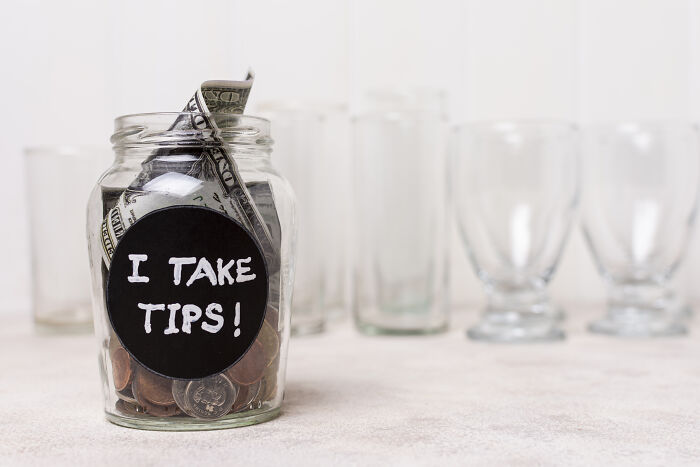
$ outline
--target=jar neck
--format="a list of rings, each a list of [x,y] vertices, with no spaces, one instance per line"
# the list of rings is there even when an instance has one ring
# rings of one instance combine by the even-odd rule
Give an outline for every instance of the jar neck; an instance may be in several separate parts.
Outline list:
[[[205,157],[221,157],[219,150],[214,152],[215,156],[204,147],[166,148],[150,145],[145,145],[137,147],[133,146],[127,148],[114,146],[115,163],[141,163],[155,160],[165,165],[171,164],[176,165],[189,162],[194,162]],[[227,145],[224,153],[239,165],[243,164],[248,165],[269,164],[271,159],[271,148],[267,147],[255,150],[250,148],[242,150],[231,145]]]

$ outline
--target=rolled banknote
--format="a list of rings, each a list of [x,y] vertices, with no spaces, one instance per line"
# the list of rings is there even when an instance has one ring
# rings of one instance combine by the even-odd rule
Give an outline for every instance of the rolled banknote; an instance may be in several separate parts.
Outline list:
[[[108,269],[115,248],[125,231],[142,216],[154,210],[174,205],[190,204],[214,207],[238,221],[255,236],[262,248],[270,275],[279,270],[279,245],[274,242],[267,226],[239,173],[238,168],[224,141],[218,135],[217,118],[231,118],[226,115],[237,115],[243,112],[253,81],[253,76],[250,72],[245,81],[207,81],[197,90],[184,109],[187,113],[181,114],[171,126],[170,130],[209,130],[206,143],[196,150],[187,149],[187,157],[177,157],[176,150],[168,149],[159,149],[143,163],[141,172],[125,191],[120,196],[116,204],[106,214],[101,228],[103,260]],[[217,181],[218,189],[211,188],[212,183],[203,183],[212,180]],[[173,164],[178,165],[178,170],[174,170]]]

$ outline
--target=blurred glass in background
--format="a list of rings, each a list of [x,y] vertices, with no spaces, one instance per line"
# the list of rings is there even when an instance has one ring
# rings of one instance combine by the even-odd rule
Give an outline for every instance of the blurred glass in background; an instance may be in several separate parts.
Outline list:
[[[38,147],[25,149],[25,171],[30,223],[32,278],[32,310],[36,329],[41,332],[55,333],[92,332],[92,317],[85,223],[87,201],[94,181],[109,165],[111,154],[110,147],[93,147]]]
[[[298,235],[297,265],[292,305],[292,332],[297,335],[320,332],[325,328],[327,321],[339,319],[348,315],[349,302],[348,231],[351,226],[349,200],[349,120],[346,108],[320,104],[287,102],[264,102],[257,107],[260,114],[273,122],[273,135],[276,149],[272,162],[290,181],[297,197]]]
[[[369,334],[418,334],[439,332],[447,329],[449,304],[448,281],[448,261],[445,170],[447,131],[446,122],[439,106],[423,111],[420,106],[386,105],[382,101],[370,112],[356,118],[353,129],[355,202],[353,305],[355,323],[359,330]]]
[[[575,126],[562,122],[522,122],[473,123],[457,129],[451,183],[459,232],[467,248],[468,255],[478,276],[485,284],[488,297],[488,303],[481,322],[467,332],[470,338],[480,340],[507,342],[552,340],[565,337],[559,325],[562,312],[550,302],[546,287],[555,271],[572,224],[579,193],[579,177]]]
[[[590,325],[590,331],[623,336],[646,336],[680,334],[687,332],[681,318],[690,314],[690,308],[667,285],[683,258],[695,221],[700,171],[700,148],[697,128],[691,124],[648,121],[593,125],[586,128],[583,135],[584,175],[583,231],[597,266],[608,288],[608,307],[606,316]]]

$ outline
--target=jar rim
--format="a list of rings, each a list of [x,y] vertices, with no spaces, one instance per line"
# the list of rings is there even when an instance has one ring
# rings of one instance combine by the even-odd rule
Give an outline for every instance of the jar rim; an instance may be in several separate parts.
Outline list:
[[[270,121],[265,118],[245,114],[190,112],[160,112],[127,114],[114,118],[114,132],[110,140],[115,148],[135,148],[147,146],[170,147],[188,146],[192,147],[213,146],[224,144],[250,148],[269,149],[272,143],[270,136]],[[197,128],[196,118],[205,118],[215,123],[214,127]],[[180,118],[193,122],[178,129],[175,124]]]
[[[221,118],[226,117],[228,118],[235,117],[245,120],[254,121],[258,121],[269,126],[270,120],[266,118],[247,114],[220,113],[214,112],[197,112],[181,111],[179,112],[169,111],[167,112],[146,112],[125,114],[118,116],[114,119],[115,125],[119,122],[128,119],[133,119],[140,118],[144,119],[162,116],[170,116],[177,117],[183,115],[198,115],[214,117],[214,118],[221,117]]]

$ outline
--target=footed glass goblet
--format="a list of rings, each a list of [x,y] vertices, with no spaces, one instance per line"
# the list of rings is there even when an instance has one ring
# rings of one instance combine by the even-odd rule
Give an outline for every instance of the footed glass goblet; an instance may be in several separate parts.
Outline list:
[[[606,316],[588,325],[592,332],[622,336],[651,336],[684,334],[687,330],[683,319],[691,310],[669,287],[669,282],[682,260],[695,220],[700,172],[700,148],[697,128],[691,124],[667,122],[630,122],[586,127],[583,133],[584,176],[583,231],[597,266],[609,290]]]
[[[457,129],[453,159],[452,189],[459,231],[475,271],[486,287],[488,302],[482,321],[468,331],[468,337],[479,340],[513,342],[553,340],[564,338],[564,333],[559,326],[562,312],[549,300],[546,288],[554,273],[571,226],[577,204],[579,189],[579,177],[575,127],[565,122],[523,122],[470,123]]]

